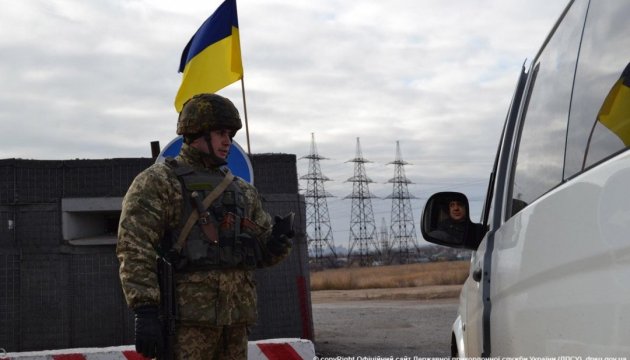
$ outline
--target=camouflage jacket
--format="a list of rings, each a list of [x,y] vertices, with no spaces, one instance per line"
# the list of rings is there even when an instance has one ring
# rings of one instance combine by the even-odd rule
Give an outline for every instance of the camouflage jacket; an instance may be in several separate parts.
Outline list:
[[[132,308],[142,305],[158,305],[160,296],[156,268],[156,261],[161,239],[169,229],[175,229],[179,226],[183,203],[183,198],[181,185],[176,175],[168,165],[163,163],[152,165],[136,177],[124,197],[118,233],[117,255],[120,262],[119,274],[124,294],[128,305]],[[188,272],[176,274],[176,295],[180,320],[214,326],[220,326],[238,323],[254,323],[257,317],[255,284],[252,271],[235,269]],[[264,211],[258,194],[255,188],[238,177],[237,182],[242,189],[246,199],[248,212],[247,217],[258,225],[262,229],[257,239],[265,246],[271,232],[272,224],[270,215]],[[185,144],[176,160],[180,163],[185,163],[197,170],[220,172],[218,168],[205,168],[199,151]],[[268,256],[264,266],[270,266],[280,261],[288,255],[288,251],[282,256]]]

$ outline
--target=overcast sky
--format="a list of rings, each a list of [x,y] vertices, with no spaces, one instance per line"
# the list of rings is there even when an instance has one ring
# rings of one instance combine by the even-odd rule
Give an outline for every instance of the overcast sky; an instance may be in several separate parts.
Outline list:
[[[344,162],[354,157],[359,136],[364,157],[374,162],[365,168],[374,181],[369,190],[384,199],[392,190],[393,166],[385,164],[394,160],[396,141],[400,141],[403,160],[413,164],[405,168],[411,193],[419,198],[411,202],[417,220],[427,197],[436,191],[455,190],[469,194],[473,221],[478,219],[499,136],[521,65],[533,58],[568,1],[564,0],[366,0],[358,1],[318,0],[237,0],[252,153],[292,153],[300,157],[309,154],[311,133],[315,133],[319,154],[331,159],[321,163],[323,173],[335,181],[326,183],[326,189],[337,197],[329,199],[335,244],[347,246],[351,202],[342,198],[352,192],[352,184],[344,181],[353,175],[353,164]],[[177,72],[182,49],[202,23],[222,1],[113,0],[101,1],[57,0],[2,1],[0,19],[0,158],[55,159],[131,157],[150,157],[150,142],[157,140],[164,146],[175,137],[176,113],[172,104],[182,77]],[[373,199],[376,227],[380,228],[383,217],[389,225],[391,200]],[[218,92],[233,99],[243,116],[240,85],[236,83]],[[298,160],[298,175],[307,174],[308,160]],[[242,130],[235,139],[246,149],[245,134]]]

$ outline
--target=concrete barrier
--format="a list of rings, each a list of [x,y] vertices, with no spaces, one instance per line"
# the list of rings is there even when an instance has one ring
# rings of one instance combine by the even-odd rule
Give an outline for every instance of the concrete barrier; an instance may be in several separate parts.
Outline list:
[[[248,351],[248,360],[259,360],[314,360],[315,356],[314,344],[310,340],[298,339],[271,339],[269,340],[262,340],[253,342],[249,342]]]
[[[26,352],[7,353],[0,349],[0,360],[16,359],[23,360],[145,360],[144,357],[135,352],[135,348],[132,344],[131,346],[123,346],[100,348],[83,348]],[[316,357],[313,343],[306,339],[291,339],[274,339],[255,341],[250,341],[248,347],[248,360],[312,360]]]

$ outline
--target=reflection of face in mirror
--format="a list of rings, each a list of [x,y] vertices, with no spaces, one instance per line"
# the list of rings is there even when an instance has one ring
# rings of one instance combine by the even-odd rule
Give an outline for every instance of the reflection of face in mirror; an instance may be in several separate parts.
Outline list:
[[[449,196],[436,200],[437,219],[439,219],[435,225],[433,225],[433,229],[429,234],[430,236],[451,244],[461,244],[463,240],[466,229],[468,216],[466,200],[459,197]]]
[[[452,200],[449,204],[449,215],[451,219],[455,222],[462,222],[465,220],[466,216],[466,211],[465,206],[461,201],[457,200]]]

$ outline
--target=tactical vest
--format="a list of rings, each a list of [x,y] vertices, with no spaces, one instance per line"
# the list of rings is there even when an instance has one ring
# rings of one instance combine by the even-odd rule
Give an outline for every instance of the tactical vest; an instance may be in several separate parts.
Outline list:
[[[225,177],[224,173],[198,171],[173,159],[167,159],[167,163],[173,170],[181,183],[183,199],[183,204],[178,228],[172,231],[171,239],[177,239],[185,223],[194,211],[199,212],[199,219],[193,227],[185,240],[185,244],[174,261],[175,268],[180,271],[190,271],[220,269],[254,269],[262,258],[259,244],[255,236],[243,224],[251,223],[246,217],[248,213],[247,203],[244,193],[236,181],[232,181],[228,186],[208,208],[203,208],[202,202],[210,192],[218,186]]]

